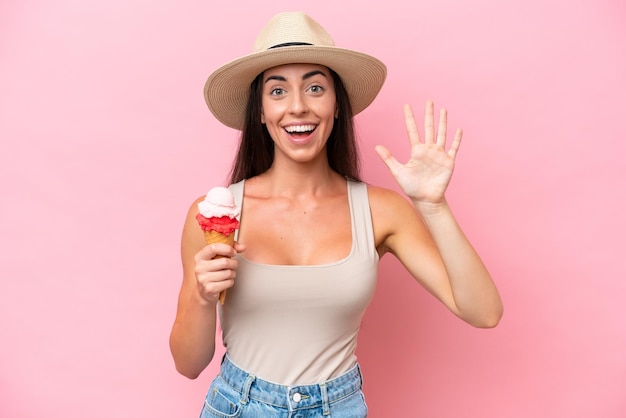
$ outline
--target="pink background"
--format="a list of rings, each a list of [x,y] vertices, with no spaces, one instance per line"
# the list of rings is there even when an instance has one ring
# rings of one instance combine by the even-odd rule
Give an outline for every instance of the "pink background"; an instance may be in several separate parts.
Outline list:
[[[396,188],[372,147],[384,142],[402,160],[408,153],[400,106],[410,101],[420,113],[426,98],[450,109],[450,125],[464,128],[465,136],[449,198],[462,225],[492,271],[505,303],[505,317],[495,330],[475,330],[452,316],[408,276],[391,256],[381,260],[379,290],[365,319],[359,347],[371,417],[626,417],[626,273],[624,247],[626,123],[626,8],[620,0],[476,0],[388,0],[365,6],[365,2],[320,0],[306,10],[332,33],[338,45],[373,53],[388,64],[389,78],[376,103],[357,118],[367,181]],[[249,51],[260,26],[278,11],[303,8],[293,1],[221,2],[178,0],[41,1],[17,0],[0,2],[0,238],[0,417],[196,417],[217,364],[212,364],[196,382],[176,374],[167,343],[180,281],[179,238],[187,205],[213,185],[224,183],[236,145],[236,132],[218,125],[205,106],[201,93],[205,77],[219,65]]]

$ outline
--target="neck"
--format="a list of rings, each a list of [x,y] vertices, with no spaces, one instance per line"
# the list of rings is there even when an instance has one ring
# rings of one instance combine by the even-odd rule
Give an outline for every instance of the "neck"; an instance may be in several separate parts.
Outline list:
[[[336,187],[345,187],[345,179],[337,173],[331,169],[326,161],[314,163],[304,164],[295,163],[292,161],[288,163],[276,161],[275,160],[273,166],[259,177],[267,182],[268,187],[267,191],[273,195],[292,196],[308,196],[325,194],[329,192],[334,193]]]

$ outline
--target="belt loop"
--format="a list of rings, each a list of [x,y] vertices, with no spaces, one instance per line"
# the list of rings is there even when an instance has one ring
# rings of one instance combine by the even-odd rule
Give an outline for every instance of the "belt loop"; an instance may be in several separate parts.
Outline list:
[[[243,404],[247,403],[249,399],[249,395],[251,387],[256,378],[253,374],[249,374],[244,383],[242,393],[242,398],[240,402]]]
[[[323,410],[323,415],[326,416],[330,415],[329,400],[328,398],[327,387],[325,383],[324,383],[319,384],[319,385],[321,393]]]

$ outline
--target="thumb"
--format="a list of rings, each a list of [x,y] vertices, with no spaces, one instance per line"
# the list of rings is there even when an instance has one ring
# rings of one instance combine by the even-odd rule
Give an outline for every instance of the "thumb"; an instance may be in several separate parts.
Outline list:
[[[236,253],[241,253],[245,251],[246,249],[246,248],[245,244],[242,244],[238,242],[235,242],[234,245],[234,249],[238,252]]]
[[[394,177],[398,172],[398,170],[401,165],[393,156],[389,150],[385,147],[381,145],[375,146],[375,150],[384,163],[386,164],[390,171]]]

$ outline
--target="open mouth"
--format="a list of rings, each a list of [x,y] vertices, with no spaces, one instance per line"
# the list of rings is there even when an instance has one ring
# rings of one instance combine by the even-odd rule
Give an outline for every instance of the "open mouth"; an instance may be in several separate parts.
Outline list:
[[[299,125],[295,126],[289,126],[284,128],[286,132],[295,138],[301,138],[309,136],[312,132],[316,129],[317,125]]]

